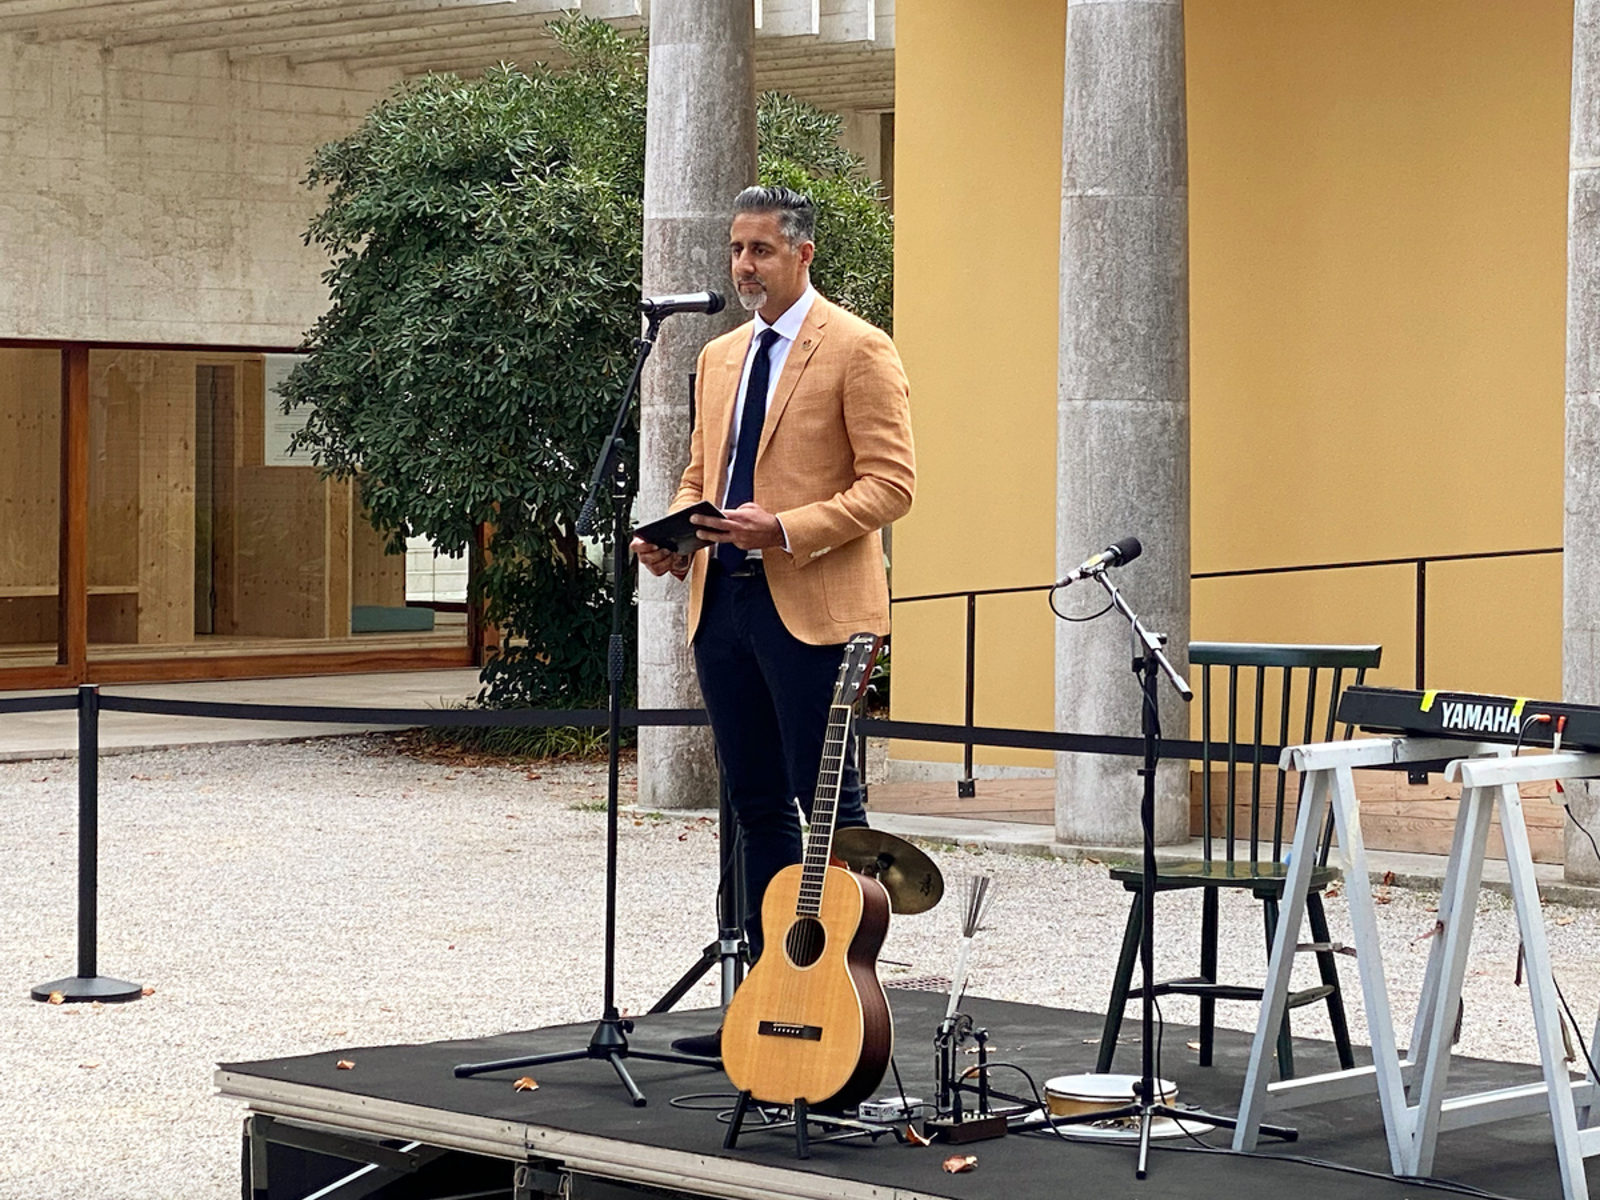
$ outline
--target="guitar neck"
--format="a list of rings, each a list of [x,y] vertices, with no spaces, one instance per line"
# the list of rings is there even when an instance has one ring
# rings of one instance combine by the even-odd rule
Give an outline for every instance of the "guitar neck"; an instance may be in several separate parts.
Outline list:
[[[831,856],[831,849],[853,708],[848,704],[835,703],[831,706],[827,733],[821,759],[804,858],[796,915],[815,916],[820,914],[824,881]]]

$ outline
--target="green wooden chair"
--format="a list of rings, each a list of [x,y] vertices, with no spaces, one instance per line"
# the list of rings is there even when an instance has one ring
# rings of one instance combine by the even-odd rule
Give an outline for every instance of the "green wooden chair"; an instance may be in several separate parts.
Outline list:
[[[1196,642],[1190,644],[1190,665],[1200,676],[1202,763],[1201,801],[1202,857],[1158,864],[1157,892],[1203,888],[1198,976],[1156,982],[1155,995],[1190,994],[1200,998],[1200,1065],[1212,1064],[1216,1000],[1260,1001],[1262,988],[1221,983],[1217,979],[1220,890],[1248,890],[1262,905],[1265,945],[1271,951],[1287,869],[1282,853],[1293,838],[1293,826],[1286,830],[1286,775],[1276,769],[1276,746],[1335,740],[1337,700],[1347,685],[1361,683],[1382,658],[1380,646],[1317,646]],[[1327,865],[1332,825],[1325,829],[1306,902],[1321,983],[1290,995],[1289,1009],[1325,1001],[1342,1069],[1354,1067],[1340,986],[1321,895],[1338,873]],[[1100,1046],[1097,1072],[1110,1071],[1126,1003],[1143,995],[1133,983],[1143,919],[1140,868],[1114,868],[1110,874],[1132,894],[1132,902]],[[1294,1076],[1288,1011],[1276,1046],[1281,1078]],[[1216,675],[1224,678],[1221,729],[1214,701]],[[1240,707],[1251,711],[1248,739],[1241,741]],[[1226,771],[1222,797],[1215,795],[1214,768]],[[1277,721],[1269,726],[1266,716],[1268,696],[1276,699]],[[1216,742],[1226,747],[1219,761],[1211,753]],[[1264,791],[1264,765],[1272,778]]]

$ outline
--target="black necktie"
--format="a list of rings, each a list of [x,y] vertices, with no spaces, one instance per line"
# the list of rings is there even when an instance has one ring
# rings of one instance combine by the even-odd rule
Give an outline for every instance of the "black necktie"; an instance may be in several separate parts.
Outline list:
[[[758,348],[753,359],[743,400],[740,430],[729,485],[723,507],[729,511],[753,500],[754,466],[765,416],[770,375],[770,351],[781,335],[770,327],[761,334]],[[726,570],[736,570],[745,560],[748,552],[729,543],[720,543],[717,548],[717,559]]]

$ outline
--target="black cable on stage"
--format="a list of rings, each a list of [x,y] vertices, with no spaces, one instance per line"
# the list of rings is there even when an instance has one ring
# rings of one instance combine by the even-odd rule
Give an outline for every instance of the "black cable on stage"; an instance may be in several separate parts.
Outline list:
[[[1304,1156],[1271,1154],[1254,1151],[1237,1151],[1230,1147],[1194,1146],[1178,1144],[1168,1145],[1152,1142],[1150,1148],[1177,1153],[1208,1154],[1308,1166],[1377,1180],[1395,1182],[1471,1196],[1487,1200],[1515,1200],[1515,1198],[1465,1184],[1433,1177],[1395,1175],[1384,1172]]]

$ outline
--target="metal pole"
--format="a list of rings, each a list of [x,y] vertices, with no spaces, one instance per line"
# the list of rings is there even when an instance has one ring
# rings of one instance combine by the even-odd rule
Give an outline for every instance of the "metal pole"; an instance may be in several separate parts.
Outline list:
[[[1426,632],[1426,609],[1427,559],[1417,559],[1416,565],[1415,630],[1415,688],[1421,691],[1425,686]]]
[[[78,860],[78,975],[37,985],[30,991],[35,1000],[54,1002],[89,1001],[116,1002],[138,999],[143,993],[139,984],[97,975],[98,830],[98,719],[100,700],[98,685],[84,684],[78,688],[78,781],[79,803]]]
[[[78,732],[78,787],[79,809],[78,867],[78,977],[89,980],[97,976],[98,806],[98,737],[99,689],[97,685],[82,685],[79,689]]]
[[[972,731],[974,724],[976,593],[968,592],[966,596],[965,725],[968,737],[964,744],[963,773],[958,783],[958,798],[971,798],[975,796],[975,782],[973,778],[973,750]]]

